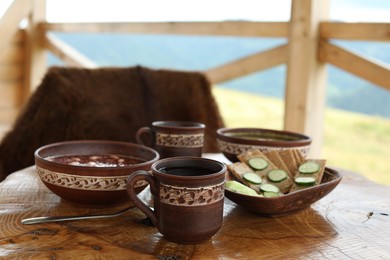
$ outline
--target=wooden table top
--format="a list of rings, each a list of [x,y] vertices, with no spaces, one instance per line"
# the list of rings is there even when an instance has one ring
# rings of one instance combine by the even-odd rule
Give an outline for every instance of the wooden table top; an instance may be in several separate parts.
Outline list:
[[[7,259],[193,259],[295,259],[299,258],[310,259],[390,259],[390,187],[377,184],[349,171],[340,170],[344,179],[333,192],[304,211],[278,218],[265,218],[244,210],[225,198],[224,222],[220,231],[210,240],[202,244],[194,245],[181,245],[166,241],[156,228],[145,224],[143,213],[135,208],[118,217],[111,218],[28,225],[21,224],[22,219],[36,216],[110,213],[122,209],[125,205],[109,208],[81,208],[62,202],[60,198],[48,190],[39,179],[34,167],[30,167],[12,174],[0,184],[0,259]],[[150,198],[146,189],[141,195],[146,199]],[[208,155],[215,159],[221,159],[222,155]]]

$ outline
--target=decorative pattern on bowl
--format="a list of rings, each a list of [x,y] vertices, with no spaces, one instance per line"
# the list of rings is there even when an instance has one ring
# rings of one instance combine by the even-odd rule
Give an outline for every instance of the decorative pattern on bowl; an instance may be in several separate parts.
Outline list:
[[[187,206],[197,206],[211,204],[218,202],[224,198],[224,182],[216,185],[204,187],[198,187],[194,188],[165,185],[162,184],[160,188],[160,200],[162,203],[174,205]]]
[[[203,147],[204,138],[204,134],[172,134],[156,133],[156,145],[164,146],[169,147],[186,147],[190,148]]]
[[[109,176],[105,177],[87,176],[74,175],[57,172],[50,171],[37,166],[37,171],[42,181],[53,185],[71,189],[83,190],[96,191],[113,191],[126,190],[126,182],[129,176]],[[139,181],[134,187],[141,187],[147,185],[147,181]]]
[[[220,151],[237,155],[252,149],[258,149],[262,152],[268,152],[274,150],[298,149],[304,157],[307,157],[308,153],[309,153],[310,145],[303,146],[289,147],[279,147],[263,146],[251,145],[243,144],[239,144],[227,142],[221,140],[217,140],[217,144]]]

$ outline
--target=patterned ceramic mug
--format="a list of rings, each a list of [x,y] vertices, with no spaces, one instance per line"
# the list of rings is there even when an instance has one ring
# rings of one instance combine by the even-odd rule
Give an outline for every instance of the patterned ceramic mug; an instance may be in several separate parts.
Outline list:
[[[135,172],[128,178],[127,185],[127,191],[130,198],[137,207],[147,215],[158,230],[169,241],[182,244],[194,244],[206,241],[219,231],[223,221],[224,187],[226,168],[224,164],[214,160],[197,157],[173,157],[160,160],[154,163],[151,168],[152,174],[142,170]],[[138,197],[134,188],[136,183],[141,180],[147,181],[150,185],[150,190],[154,197],[153,208],[150,207]]]
[[[203,147],[205,126],[204,124],[195,122],[177,121],[157,121],[152,123],[152,127],[143,127],[138,130],[136,134],[136,139],[138,144],[149,146],[159,152],[161,158],[165,158],[179,156],[201,156]],[[149,142],[144,141],[148,138]]]

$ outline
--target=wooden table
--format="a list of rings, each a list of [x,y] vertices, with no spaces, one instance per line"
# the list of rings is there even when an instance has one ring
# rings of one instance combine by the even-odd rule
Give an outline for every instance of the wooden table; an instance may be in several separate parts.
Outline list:
[[[73,221],[43,224],[27,225],[20,224],[23,218],[48,215],[68,215],[106,213],[113,212],[124,207],[102,208],[80,208],[61,202],[60,198],[50,192],[39,179],[33,166],[14,173],[0,184],[0,259],[186,259],[295,259],[299,258],[310,259],[390,259],[390,193],[390,187],[376,184],[352,172],[341,170],[343,179],[339,186],[330,194],[304,211],[288,216],[277,218],[265,218],[245,211],[226,198],[223,227],[210,241],[197,245],[180,245],[166,241],[155,228],[144,223],[145,216],[136,207],[116,218]],[[146,199],[150,198],[146,189],[141,195]],[[226,160],[220,155],[214,155],[214,159]]]

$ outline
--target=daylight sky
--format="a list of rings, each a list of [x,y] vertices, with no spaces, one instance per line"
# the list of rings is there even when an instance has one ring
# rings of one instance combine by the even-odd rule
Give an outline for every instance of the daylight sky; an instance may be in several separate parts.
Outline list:
[[[47,18],[49,22],[67,22],[106,21],[209,21],[232,20],[277,21],[288,21],[290,16],[291,0],[285,0],[174,0],[65,0],[47,0]],[[331,5],[330,18],[334,20],[350,22],[356,22],[360,21],[369,22],[390,22],[390,0],[330,0]],[[11,0],[0,0],[0,16],[3,9],[10,4]]]

